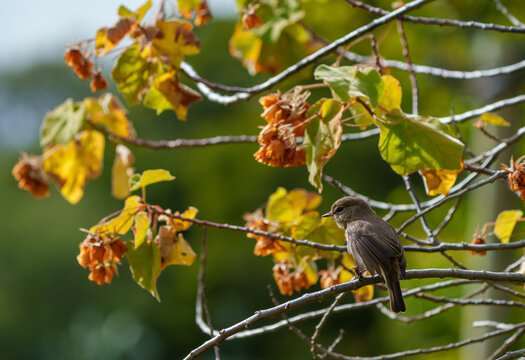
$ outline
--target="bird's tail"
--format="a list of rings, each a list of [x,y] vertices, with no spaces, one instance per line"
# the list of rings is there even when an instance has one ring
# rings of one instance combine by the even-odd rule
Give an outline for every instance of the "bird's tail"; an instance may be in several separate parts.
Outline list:
[[[392,272],[385,278],[387,286],[390,300],[390,308],[392,312],[397,313],[406,311],[406,307],[404,301],[397,272]]]

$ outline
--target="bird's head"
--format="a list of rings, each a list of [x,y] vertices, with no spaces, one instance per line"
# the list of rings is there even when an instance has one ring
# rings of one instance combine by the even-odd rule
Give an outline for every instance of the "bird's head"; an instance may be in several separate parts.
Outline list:
[[[343,229],[346,229],[347,224],[353,221],[367,218],[370,214],[374,214],[373,210],[370,207],[362,198],[356,197],[348,196],[340,199],[333,203],[332,207],[330,212],[323,215],[323,217],[327,217],[332,216],[339,227]]]

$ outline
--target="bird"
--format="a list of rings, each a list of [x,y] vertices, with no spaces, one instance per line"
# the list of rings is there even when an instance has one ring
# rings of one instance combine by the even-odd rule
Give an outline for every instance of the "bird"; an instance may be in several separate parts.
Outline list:
[[[397,313],[406,311],[399,280],[406,278],[406,269],[407,265],[403,247],[394,228],[375,213],[363,198],[352,196],[346,196],[334,202],[329,213],[324,214],[323,217],[333,217],[337,225],[345,231],[348,252],[352,254],[356,263],[358,277],[367,269],[372,275],[377,273],[383,276],[388,290],[391,311]]]

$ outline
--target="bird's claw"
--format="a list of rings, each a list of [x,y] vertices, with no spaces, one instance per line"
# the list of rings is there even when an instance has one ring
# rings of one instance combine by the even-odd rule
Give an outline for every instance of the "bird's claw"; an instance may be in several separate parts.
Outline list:
[[[358,280],[362,280],[363,279],[363,275],[358,266],[356,265],[351,268],[354,271],[355,275],[358,279]]]

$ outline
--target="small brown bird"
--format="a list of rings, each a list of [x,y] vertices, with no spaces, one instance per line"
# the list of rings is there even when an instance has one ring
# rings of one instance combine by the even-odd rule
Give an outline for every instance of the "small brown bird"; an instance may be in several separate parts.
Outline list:
[[[406,311],[399,280],[400,278],[405,279],[407,266],[403,248],[394,228],[375,213],[362,198],[348,196],[338,200],[331,206],[331,211],[322,217],[332,216],[339,227],[345,230],[348,251],[353,255],[357,265],[358,275],[366,269],[372,274],[381,274],[385,280],[389,292],[391,310],[396,313]]]

